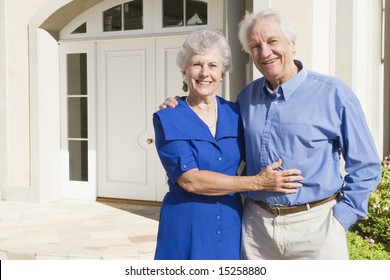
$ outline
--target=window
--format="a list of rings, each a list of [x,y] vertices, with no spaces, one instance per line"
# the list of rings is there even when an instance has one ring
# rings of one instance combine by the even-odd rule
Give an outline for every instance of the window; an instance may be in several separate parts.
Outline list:
[[[118,31],[122,30],[122,5],[118,5],[108,10],[103,12],[104,24],[104,31]]]
[[[88,100],[87,75],[87,53],[78,53],[76,54],[67,54],[67,102],[68,128],[68,137],[69,161],[69,180],[74,181],[88,181],[88,113],[87,104]]]
[[[85,22],[82,24],[74,30],[71,34],[80,34],[87,33],[87,23]]]
[[[113,7],[103,12],[103,31],[106,32],[128,30],[132,30],[143,29],[143,0],[134,0]]]
[[[106,39],[135,37],[140,36],[151,36],[181,32],[188,32],[195,29],[200,26],[209,26],[222,31],[224,27],[224,0],[115,0],[102,0],[97,4],[83,12],[65,26],[60,32],[59,36],[60,40],[64,41],[76,39],[84,39],[89,40],[93,38]]]
[[[200,25],[207,25],[207,2],[199,0],[163,0],[163,27],[193,26]]]

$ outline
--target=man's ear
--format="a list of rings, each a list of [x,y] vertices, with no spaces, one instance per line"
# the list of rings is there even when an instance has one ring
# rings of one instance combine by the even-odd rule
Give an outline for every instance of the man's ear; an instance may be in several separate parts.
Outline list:
[[[292,51],[293,54],[297,53],[296,52],[296,40],[294,40],[290,42]]]

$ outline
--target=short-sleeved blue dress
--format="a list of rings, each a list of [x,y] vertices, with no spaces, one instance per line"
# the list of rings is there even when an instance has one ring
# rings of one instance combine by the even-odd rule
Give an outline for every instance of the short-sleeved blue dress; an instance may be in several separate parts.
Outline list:
[[[215,139],[206,125],[185,102],[183,98],[178,100],[179,104],[175,109],[169,108],[155,112],[153,119],[156,137],[156,145],[159,156],[168,176],[169,191],[166,195],[162,203],[155,259],[170,259],[181,260],[185,259],[212,260],[230,259],[231,260],[240,259],[241,219],[242,206],[240,194],[235,194],[216,196],[208,196],[189,193],[177,184],[178,178],[187,171],[196,168],[200,170],[208,170],[230,175],[235,175],[241,160],[243,145],[243,134],[238,105],[217,97],[218,115],[218,123]]]

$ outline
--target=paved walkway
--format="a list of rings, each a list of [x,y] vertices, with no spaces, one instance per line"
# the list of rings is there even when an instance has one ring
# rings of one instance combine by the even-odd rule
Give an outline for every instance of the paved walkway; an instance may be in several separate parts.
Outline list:
[[[71,259],[116,259],[149,260],[153,259],[158,225],[157,221],[140,216],[96,202],[65,200],[62,201],[42,204],[36,204],[0,201],[0,260],[26,260]]]

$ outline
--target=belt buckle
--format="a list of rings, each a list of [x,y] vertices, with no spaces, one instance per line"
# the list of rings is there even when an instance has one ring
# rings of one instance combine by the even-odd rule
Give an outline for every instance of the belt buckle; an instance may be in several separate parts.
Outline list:
[[[280,216],[281,214],[281,210],[280,206],[272,205],[274,206],[269,206],[267,207],[271,210],[270,212],[277,216]]]

